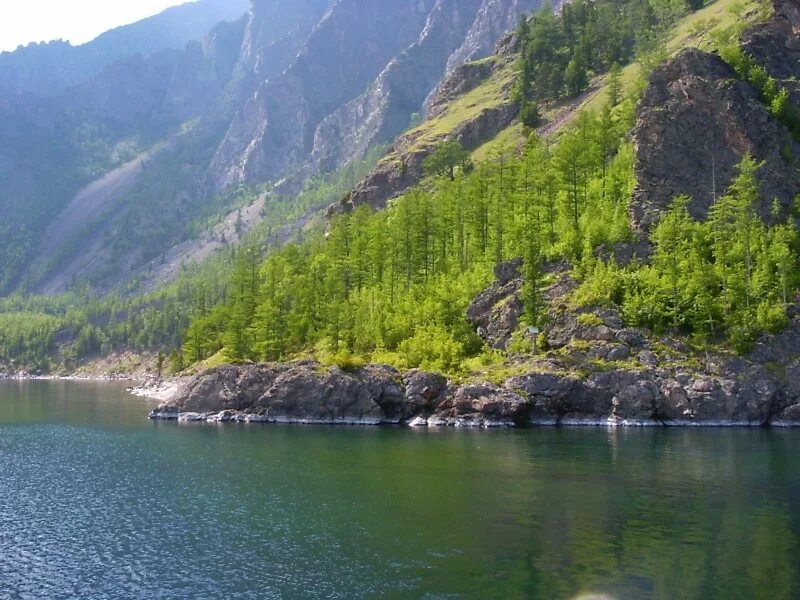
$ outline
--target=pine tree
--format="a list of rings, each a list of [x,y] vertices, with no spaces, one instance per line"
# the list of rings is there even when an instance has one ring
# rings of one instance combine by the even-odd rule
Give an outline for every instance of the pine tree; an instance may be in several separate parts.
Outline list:
[[[241,250],[237,257],[231,277],[232,291],[226,335],[224,339],[226,356],[233,361],[240,361],[251,357],[252,353],[253,343],[250,330],[256,310],[256,302],[259,286],[259,254],[252,246]]]

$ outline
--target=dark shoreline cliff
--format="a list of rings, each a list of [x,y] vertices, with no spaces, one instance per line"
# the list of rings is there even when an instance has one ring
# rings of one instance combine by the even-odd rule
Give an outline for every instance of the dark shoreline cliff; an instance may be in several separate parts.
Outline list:
[[[668,373],[660,369],[620,370],[592,374],[585,379],[547,373],[533,373],[516,376],[499,385],[486,382],[455,384],[436,374],[414,370],[403,373],[386,366],[374,365],[352,372],[308,361],[292,363],[218,367],[185,382],[171,398],[150,413],[151,419],[184,421],[353,425],[395,425],[441,427],[620,426],[800,426],[800,402],[768,375],[755,373],[740,380],[684,373]]]

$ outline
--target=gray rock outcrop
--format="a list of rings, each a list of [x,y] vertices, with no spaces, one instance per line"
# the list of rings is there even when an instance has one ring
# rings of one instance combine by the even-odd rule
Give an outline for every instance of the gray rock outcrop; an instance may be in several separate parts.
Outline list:
[[[734,359],[712,374],[679,367],[662,368],[632,365],[582,376],[576,374],[536,372],[515,376],[498,385],[486,382],[455,384],[436,374],[411,371],[404,375],[387,366],[372,365],[351,373],[312,362],[233,366],[214,368],[186,382],[173,397],[151,412],[150,418],[186,421],[373,425],[386,424],[440,427],[524,427],[541,425],[604,426],[800,426],[800,397],[793,382],[779,378],[760,365]],[[792,364],[792,373],[800,369],[800,361]]]
[[[785,127],[774,118],[750,85],[738,79],[734,71],[719,56],[688,48],[654,72],[641,102],[634,137],[636,148],[636,187],[631,207],[632,224],[637,228],[645,230],[650,228],[675,197],[685,195],[691,198],[688,208],[694,218],[704,219],[715,198],[724,194],[736,174],[737,165],[747,153],[764,164],[759,173],[761,188],[759,212],[766,221],[771,219],[773,200],[779,199],[786,214],[792,209],[791,203],[800,191],[800,177],[796,166],[786,155],[800,156],[800,146]],[[796,63],[797,70],[800,77],[800,63]]]

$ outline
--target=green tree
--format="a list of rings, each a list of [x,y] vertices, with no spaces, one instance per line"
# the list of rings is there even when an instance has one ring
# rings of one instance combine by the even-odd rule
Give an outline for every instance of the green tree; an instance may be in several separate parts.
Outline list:
[[[579,54],[575,54],[570,60],[566,68],[564,77],[568,96],[578,96],[588,87],[589,79],[587,68],[584,62],[583,57]]]
[[[542,122],[542,118],[538,102],[533,100],[523,99],[521,103],[520,112],[520,121],[527,127],[531,129],[537,128]]]
[[[614,62],[612,65],[607,78],[608,100],[608,104],[612,107],[619,105],[622,97],[621,74],[621,68],[618,62]]]
[[[472,165],[469,152],[464,149],[459,142],[450,140],[440,143],[430,155],[424,160],[423,164],[424,172],[428,175],[438,176],[447,175],[451,181],[455,180],[455,174],[456,168],[460,168],[465,171],[469,171]]]

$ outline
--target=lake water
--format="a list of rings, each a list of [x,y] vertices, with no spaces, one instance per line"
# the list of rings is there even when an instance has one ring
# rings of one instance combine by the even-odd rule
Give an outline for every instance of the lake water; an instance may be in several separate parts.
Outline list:
[[[0,382],[0,598],[518,598],[569,599],[593,592],[615,598],[800,598],[800,430],[655,430],[553,429],[490,432],[249,425],[188,425],[147,421],[150,403],[130,397],[114,384]]]

